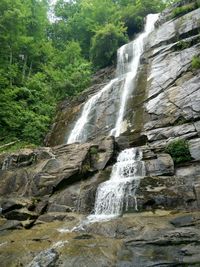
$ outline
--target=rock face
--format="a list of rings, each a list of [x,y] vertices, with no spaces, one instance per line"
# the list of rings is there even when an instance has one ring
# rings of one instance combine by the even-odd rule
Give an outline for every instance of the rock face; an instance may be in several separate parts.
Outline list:
[[[145,119],[144,129],[149,141],[156,146],[156,142],[161,140],[164,141],[178,137],[189,139],[198,136],[198,123],[200,114],[199,110],[200,104],[200,75],[199,71],[194,71],[191,66],[192,57],[200,54],[199,37],[198,31],[200,27],[200,8],[193,11],[175,20],[168,21],[160,26],[150,37],[149,48],[151,55],[149,62],[150,67],[148,72],[147,95],[145,101]]]
[[[108,172],[106,169],[114,155],[114,140],[111,136],[101,141],[101,143],[94,143],[63,145],[51,148],[43,148],[32,150],[27,150],[5,156],[2,165],[0,185],[0,207],[1,213],[6,219],[22,221],[31,220],[35,221],[40,215],[39,220],[53,220],[51,212],[65,213],[55,217],[62,221],[65,218],[68,212],[76,211],[89,212],[93,209],[96,189],[99,183],[109,178]],[[48,218],[41,218],[41,215],[48,212]]]
[[[66,221],[65,223],[56,221],[44,224],[39,224],[29,230],[16,230],[0,232],[0,254],[1,266],[5,267],[10,266],[61,266],[65,267],[80,266],[98,267],[107,266],[124,266],[137,267],[160,266],[199,266],[200,262],[200,257],[199,253],[200,245],[200,233],[199,228],[200,220],[200,216],[199,212],[187,213],[175,213],[158,210],[154,213],[148,212],[133,214],[127,214],[121,218],[115,220],[87,225],[84,232],[68,232],[71,227],[71,222]],[[73,223],[77,222],[74,219]]]
[[[115,76],[115,67],[108,67],[104,69],[96,73],[96,74],[93,78],[91,87],[86,90],[80,95],[76,97],[72,102],[71,99],[63,101],[58,108],[57,116],[50,132],[46,138],[46,146],[54,146],[62,144],[66,142],[70,132],[72,129],[76,120],[77,120],[80,113],[82,109],[83,105],[90,97],[96,93],[105,86],[108,82],[110,80]],[[115,94],[111,94],[104,97],[106,102],[108,96],[110,99],[110,104],[113,105],[115,104],[112,100]],[[102,108],[106,108],[106,106],[102,104]],[[100,124],[102,123],[103,119],[102,119]],[[105,131],[105,126],[103,130]],[[97,130],[100,131],[100,128]]]

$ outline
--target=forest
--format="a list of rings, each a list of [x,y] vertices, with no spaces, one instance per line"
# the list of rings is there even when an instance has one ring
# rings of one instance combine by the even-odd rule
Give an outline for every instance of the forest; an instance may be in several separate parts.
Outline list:
[[[115,63],[117,49],[143,29],[145,15],[149,13],[156,13],[161,11],[167,6],[162,0],[82,0],[72,1],[58,0],[54,8],[54,20],[48,18],[53,14],[49,14],[50,4],[48,0],[0,0],[0,7],[0,131],[0,148],[10,142],[16,142],[16,148],[29,145],[42,145],[45,135],[48,131],[54,117],[58,103],[67,97],[71,99],[90,85],[92,74],[99,69]]]

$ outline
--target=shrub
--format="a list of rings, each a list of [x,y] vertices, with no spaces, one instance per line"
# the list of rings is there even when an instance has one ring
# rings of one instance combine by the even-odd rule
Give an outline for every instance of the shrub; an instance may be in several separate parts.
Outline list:
[[[98,154],[98,148],[96,147],[91,147],[90,149],[90,153],[91,155],[95,155]]]
[[[193,56],[192,61],[192,63],[191,64],[193,69],[199,69],[200,67],[200,57],[198,56]]]
[[[180,40],[176,45],[175,49],[176,51],[180,51],[186,49],[190,47],[190,43],[188,42],[187,42]]]
[[[195,9],[196,9],[196,4],[194,3],[193,3],[179,7],[175,8],[172,13],[172,18],[175,18],[186,14],[190,12]]]
[[[92,40],[92,45],[90,51],[90,56],[92,61],[95,68],[102,68],[107,66],[113,63],[113,61],[115,58],[117,49],[127,41],[127,39],[125,35],[125,28],[121,27],[116,27],[116,26],[112,24],[108,24],[102,28],[99,29],[96,33]]]
[[[173,141],[168,144],[165,150],[165,151],[171,155],[173,159],[175,164],[177,164],[183,162],[190,161],[192,158],[190,154],[188,143],[187,141],[182,139],[178,139],[178,140]]]

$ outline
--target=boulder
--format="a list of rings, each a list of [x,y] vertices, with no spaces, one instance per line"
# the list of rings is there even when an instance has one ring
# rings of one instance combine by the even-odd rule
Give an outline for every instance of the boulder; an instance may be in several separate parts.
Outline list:
[[[193,159],[198,160],[200,160],[200,138],[195,138],[197,139],[193,139],[188,142],[189,146],[190,153]]]
[[[68,214],[64,212],[49,212],[40,216],[39,217],[37,221],[37,223],[42,223],[40,222],[44,223],[58,221],[62,221],[66,220],[73,221],[74,219],[74,217],[72,216],[68,216]]]
[[[194,122],[194,123],[196,130],[197,131],[199,136],[200,136],[200,121],[198,121]]]
[[[77,210],[82,213],[89,213],[93,210],[95,202],[96,192],[99,185],[100,184],[110,178],[111,171],[111,167],[107,167],[106,169],[98,173],[88,181],[82,184],[78,198],[77,205]]]
[[[4,198],[1,198],[0,201],[1,213],[4,214],[8,212],[16,209],[20,209],[27,206],[28,208],[31,204],[32,206],[32,201],[30,199],[18,198],[12,198],[8,199]]]
[[[113,137],[107,137],[101,141],[95,151],[95,147],[92,147],[91,147],[90,152],[90,153],[92,157],[93,168],[99,170],[103,170],[111,159],[112,159],[114,152],[115,145]],[[92,153],[92,148],[93,148],[93,151],[97,153]]]
[[[9,220],[13,220],[24,221],[29,219],[32,220],[32,219],[35,220],[38,216],[38,214],[34,212],[29,211],[25,208],[21,208],[23,209],[13,210],[12,210],[8,212],[4,215],[5,218]]]
[[[59,257],[58,253],[53,249],[47,249],[47,250],[40,252],[36,257],[35,255],[34,259],[26,266],[31,267],[43,266],[48,267],[54,267]]]
[[[139,181],[140,183],[136,191],[135,197],[137,202],[137,208],[140,212],[140,210],[154,210],[158,208],[161,209],[180,209],[184,210],[191,209],[197,209],[196,198],[193,189],[192,185],[189,186],[184,183],[182,178],[174,176],[158,176],[156,177],[145,177]],[[129,201],[131,204],[131,196]],[[131,211],[130,206],[129,209]]]
[[[73,210],[74,209],[65,205],[61,205],[53,203],[51,204],[50,204],[48,208],[48,212],[72,212]]]
[[[170,223],[174,225],[176,227],[186,227],[190,226],[199,225],[200,223],[200,217],[197,213],[197,215],[187,214],[189,215],[179,216],[171,220]]]
[[[200,208],[200,183],[198,183],[194,185],[194,192],[196,196],[198,208]]]
[[[21,222],[17,220],[8,220],[10,221],[6,221],[3,225],[0,226],[0,231],[10,230],[17,229],[21,229],[23,226]]]
[[[152,176],[169,175],[173,175],[174,173],[174,164],[172,159],[170,155],[168,154],[164,154],[164,153],[162,154],[157,154],[157,158],[155,159],[153,159],[145,160],[146,174],[148,176]]]

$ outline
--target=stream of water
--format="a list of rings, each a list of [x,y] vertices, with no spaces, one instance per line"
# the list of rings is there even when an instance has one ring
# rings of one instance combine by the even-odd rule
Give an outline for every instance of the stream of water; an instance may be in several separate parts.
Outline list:
[[[122,128],[126,107],[127,101],[130,95],[134,91],[136,83],[136,79],[140,63],[140,59],[144,49],[145,40],[154,28],[154,25],[158,18],[158,14],[151,14],[147,16],[145,28],[143,33],[139,34],[137,38],[131,42],[122,46],[122,47],[118,49],[117,60],[117,65],[116,78],[112,80],[104,87],[97,93],[89,98],[84,105],[81,113],[72,130],[71,131],[67,141],[68,144],[76,142],[86,142],[90,135],[90,131],[91,127],[97,127],[95,122],[92,123],[91,120],[96,109],[97,109],[98,105],[102,105],[102,100],[107,92],[114,89],[115,93],[117,94],[117,90],[120,90],[119,104],[117,110],[115,110],[116,116],[116,120],[113,128],[110,132],[110,135],[117,137],[120,135],[123,130],[123,126]]]
[[[134,208],[137,212],[137,202],[136,191],[139,185],[140,181],[145,175],[145,168],[144,163],[142,160],[142,150],[138,148],[130,148],[122,151],[118,156],[116,164],[113,166],[111,176],[109,180],[105,182],[100,184],[97,190],[94,211],[94,215],[89,216],[89,220],[94,220],[96,221],[103,220],[115,217],[122,215],[123,211],[128,209],[130,199],[134,204]]]
[[[93,95],[84,105],[80,116],[70,134],[67,143],[84,142],[88,139],[88,128],[87,126],[90,120],[90,117],[96,106],[103,95],[109,90],[120,83],[120,104],[117,113],[115,125],[109,134],[116,137],[120,135],[122,131],[122,125],[126,108],[127,101],[130,95],[133,91],[135,87],[137,74],[139,68],[141,56],[144,50],[145,41],[149,34],[154,29],[154,25],[158,18],[158,14],[151,14],[147,16],[145,28],[143,33],[139,34],[135,40],[123,46],[118,50],[117,71],[117,77],[111,81],[96,94]],[[129,205],[131,200],[134,206],[135,210],[137,210],[137,199],[136,194],[141,178],[145,176],[145,168],[144,163],[142,160],[142,151],[138,148],[129,148],[121,152],[118,157],[115,165],[113,166],[111,176],[109,180],[99,185],[97,189],[94,210],[94,214],[87,217],[86,221],[82,222],[79,226],[74,228],[73,230],[82,229],[85,224],[96,221],[107,220],[122,215],[124,210],[128,210],[131,205]]]

